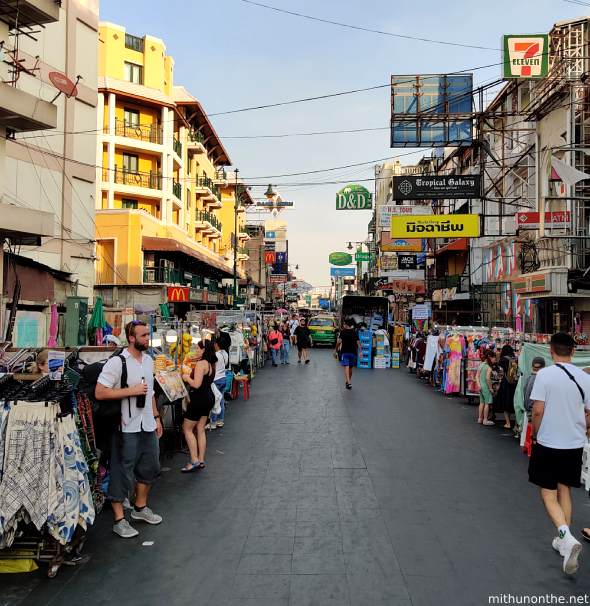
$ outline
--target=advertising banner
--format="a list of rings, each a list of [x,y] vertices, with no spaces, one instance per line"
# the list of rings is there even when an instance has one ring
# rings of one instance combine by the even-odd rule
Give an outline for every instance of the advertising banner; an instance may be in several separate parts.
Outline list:
[[[372,210],[372,194],[363,186],[353,184],[343,188],[336,196],[336,210]]]
[[[403,255],[398,255],[398,266],[400,270],[413,270],[417,269],[417,259],[416,255],[401,254]]]
[[[479,198],[481,194],[481,175],[461,175],[459,176],[393,176],[393,198],[397,200],[418,200],[470,198]]]
[[[389,278],[385,277],[380,277],[378,278],[370,278],[369,281],[368,287],[371,291],[384,289],[389,287]]]
[[[385,271],[398,269],[398,257],[394,255],[386,255],[381,257],[381,268]]]
[[[430,316],[430,304],[417,304],[412,309],[412,318],[415,320],[427,320]]]
[[[395,252],[399,251],[406,252],[418,252],[422,250],[422,239],[398,239],[396,240],[391,240],[391,242],[387,244],[382,244],[380,248],[382,252]]]
[[[503,78],[510,79],[537,79],[547,76],[549,69],[549,34],[541,34],[537,35],[503,35]]]
[[[286,274],[272,274],[269,279],[271,283],[286,283],[288,280],[288,275]]]
[[[175,287],[168,287],[168,302],[189,302],[189,287],[179,287],[173,286]]]
[[[285,292],[292,294],[298,294],[305,293],[309,291],[313,288],[311,284],[303,281],[298,281],[294,282],[291,282],[287,284],[285,288]]]
[[[460,237],[475,238],[479,237],[480,227],[479,215],[433,215],[426,217],[397,217],[393,216],[391,220],[391,236],[396,238],[417,237]]]
[[[569,228],[571,224],[571,215],[570,211],[554,211],[552,212],[545,212],[545,227],[550,228],[562,229]],[[528,229],[535,230],[540,228],[540,212],[520,212],[515,214],[517,229]]]
[[[333,265],[342,266],[348,265],[352,263],[352,257],[350,254],[342,252],[334,252],[329,255],[329,263]]]
[[[346,276],[355,276],[356,270],[357,269],[353,267],[349,268],[340,268],[332,267],[331,270],[330,275],[333,276],[339,277]]]
[[[427,205],[385,205],[379,207],[379,226],[389,228],[392,216],[417,215],[430,215],[432,211],[431,207]]]

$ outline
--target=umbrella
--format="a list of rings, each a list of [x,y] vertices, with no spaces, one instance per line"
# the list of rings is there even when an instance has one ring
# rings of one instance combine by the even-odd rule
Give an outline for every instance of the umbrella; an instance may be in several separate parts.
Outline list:
[[[50,332],[50,336],[47,342],[47,347],[53,347],[57,346],[56,338],[58,330],[58,320],[57,305],[54,303],[51,310]]]
[[[103,334],[102,329],[106,327],[106,320],[103,309],[102,297],[98,296],[96,300],[92,315],[88,324],[88,330],[90,339],[95,340],[97,346],[102,346],[102,338]],[[91,332],[93,328],[95,332]]]
[[[170,316],[168,306],[166,303],[163,303],[159,304],[161,312],[162,318],[170,318]]]
[[[157,306],[152,304],[134,303],[134,310],[136,314],[141,315],[155,315],[157,310]]]
[[[278,309],[277,309],[275,313],[287,313],[287,310],[282,308]]]

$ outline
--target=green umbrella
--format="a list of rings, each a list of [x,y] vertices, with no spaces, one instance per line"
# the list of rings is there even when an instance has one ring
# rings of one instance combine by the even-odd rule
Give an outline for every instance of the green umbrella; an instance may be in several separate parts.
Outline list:
[[[106,320],[103,309],[102,297],[98,296],[96,300],[93,312],[88,324],[88,331],[90,342],[98,345],[102,345],[102,329],[106,327]]]
[[[168,305],[166,303],[162,303],[158,305],[160,305],[162,318],[171,318],[170,314],[169,313]]]

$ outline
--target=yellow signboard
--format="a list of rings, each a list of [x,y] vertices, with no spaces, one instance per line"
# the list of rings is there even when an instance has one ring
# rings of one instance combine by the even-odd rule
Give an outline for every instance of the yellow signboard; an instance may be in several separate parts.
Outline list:
[[[391,216],[391,237],[394,238],[441,238],[458,237],[474,238],[479,237],[479,215],[468,215],[464,214],[452,215],[446,215],[412,216]]]

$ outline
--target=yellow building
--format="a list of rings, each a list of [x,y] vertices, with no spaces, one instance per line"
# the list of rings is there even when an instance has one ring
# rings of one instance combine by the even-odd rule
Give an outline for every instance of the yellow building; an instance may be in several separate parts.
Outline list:
[[[199,102],[181,86],[174,86],[174,59],[168,56],[163,41],[147,35],[141,38],[129,35],[122,26],[102,22],[99,27],[99,78],[98,129],[103,135],[97,138],[98,156],[102,158],[102,168],[97,171],[96,222],[97,258],[96,292],[109,306],[128,307],[140,303],[152,306],[169,301],[167,285],[188,287],[171,297],[176,306],[174,311],[183,315],[190,305],[217,308],[231,306],[234,263],[232,246],[235,217],[235,178],[224,169],[232,163]],[[248,235],[245,231],[238,231],[237,277],[243,279],[247,250],[242,246]],[[245,224],[245,205],[253,203],[247,189],[238,187],[238,224]]]

